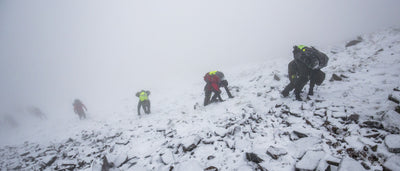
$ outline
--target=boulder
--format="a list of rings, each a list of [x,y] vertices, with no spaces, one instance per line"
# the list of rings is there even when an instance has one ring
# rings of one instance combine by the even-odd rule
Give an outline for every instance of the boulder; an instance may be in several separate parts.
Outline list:
[[[312,171],[316,170],[318,166],[321,159],[325,156],[325,152],[321,151],[307,151],[303,157],[302,157],[300,161],[297,162],[295,166],[296,170],[301,171]]]
[[[385,144],[388,149],[389,152],[396,153],[400,153],[400,135],[396,134],[390,134],[392,135],[387,135],[385,138]]]
[[[274,159],[277,160],[279,157],[287,154],[287,151],[286,150],[282,148],[278,148],[273,146],[271,146],[268,148],[266,153]]]

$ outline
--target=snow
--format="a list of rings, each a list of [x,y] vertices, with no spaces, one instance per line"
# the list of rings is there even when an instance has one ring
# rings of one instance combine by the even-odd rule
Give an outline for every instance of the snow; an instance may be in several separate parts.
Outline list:
[[[382,170],[381,166],[386,158],[393,156],[387,149],[384,143],[395,144],[396,140],[388,142],[384,141],[385,136],[389,139],[399,133],[400,115],[393,110],[398,105],[388,100],[388,94],[399,95],[392,89],[400,86],[400,29],[387,29],[373,34],[362,35],[363,41],[355,46],[344,48],[344,44],[325,48],[316,47],[331,57],[328,66],[322,69],[326,74],[326,79],[322,85],[315,88],[314,95],[307,97],[308,84],[302,92],[303,102],[295,101],[293,93],[286,98],[281,97],[280,92],[288,82],[287,75],[287,64],[293,57],[244,66],[235,66],[231,69],[223,70],[235,97],[229,100],[224,90],[222,95],[224,102],[212,104],[206,107],[201,106],[204,96],[202,92],[204,83],[199,75],[199,81],[188,85],[184,88],[152,91],[152,114],[139,116],[131,112],[135,110],[136,97],[127,97],[121,102],[123,107],[118,108],[112,113],[92,113],[86,121],[67,117],[63,120],[54,120],[50,118],[39,123],[15,128],[8,132],[4,129],[0,129],[0,137],[8,137],[0,139],[0,170],[32,170],[38,169],[41,161],[49,161],[53,156],[57,157],[56,161],[45,169],[54,170],[62,164],[75,164],[78,170],[100,170],[102,162],[101,158],[105,156],[116,165],[124,165],[112,169],[131,170],[168,170],[172,167],[177,170],[202,170],[213,165],[220,170],[255,170],[258,166],[270,170],[294,170],[295,166],[324,168],[321,163],[331,158],[342,159],[340,169],[353,168],[364,170],[359,161],[363,161],[374,170]],[[257,165],[246,160],[245,153],[254,153],[265,161]],[[383,124],[383,128],[360,127],[364,121],[372,121]],[[332,74],[347,76],[341,81],[329,81]],[[347,121],[347,117],[353,114],[359,114],[358,122]],[[271,158],[265,151],[281,155],[277,160]],[[305,133],[308,137],[300,138],[292,132]],[[189,151],[184,151],[192,145],[196,145]],[[378,161],[369,161],[374,155]],[[280,77],[280,81],[274,80],[275,75]],[[372,151],[372,146],[377,146],[376,151]],[[275,150],[267,147],[278,147]]]

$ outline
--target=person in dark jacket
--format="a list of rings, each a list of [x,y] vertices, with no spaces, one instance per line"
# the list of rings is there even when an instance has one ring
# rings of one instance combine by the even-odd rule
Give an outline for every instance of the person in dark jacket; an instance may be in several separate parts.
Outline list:
[[[79,118],[82,119],[86,119],[85,109],[87,112],[87,109],[85,105],[78,99],[75,99],[73,104],[74,110],[75,113],[78,114]]]
[[[215,74],[220,80],[219,85],[218,83],[219,87],[224,87],[224,88],[227,93],[229,98],[233,98],[235,96],[232,96],[232,95],[228,88],[228,81],[226,80],[224,75],[223,72],[219,71],[218,70]]]
[[[220,78],[216,75],[217,71],[212,71],[207,73],[206,73],[204,77],[204,82],[205,80],[206,84],[204,88],[205,93],[204,106],[208,105],[209,104],[214,101],[223,101],[220,95],[221,93],[220,88],[219,90]],[[211,102],[210,99],[212,93],[214,93],[212,100]]]
[[[139,116],[140,114],[140,108],[143,107],[143,109],[146,114],[150,114],[150,102],[148,98],[149,94],[150,96],[150,91],[141,90],[141,91],[136,93],[136,96],[139,97],[139,100],[137,108],[138,114]]]
[[[290,90],[291,92],[294,88],[294,93],[296,97],[296,100],[302,101],[300,94],[303,88],[307,83],[310,79],[310,85],[308,95],[313,95],[313,91],[315,84],[320,85],[321,85],[325,78],[325,73],[323,72],[319,69],[311,69],[303,62],[299,60],[295,59],[288,64],[288,74],[290,82],[285,88],[282,92],[283,97],[288,97]],[[295,56],[299,53],[301,53],[302,49],[301,47],[295,46],[293,52]],[[306,46],[302,46],[303,48]]]

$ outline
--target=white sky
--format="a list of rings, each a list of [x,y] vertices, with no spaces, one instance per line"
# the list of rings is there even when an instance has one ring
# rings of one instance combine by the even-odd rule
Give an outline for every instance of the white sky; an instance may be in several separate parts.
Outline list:
[[[145,1],[129,0],[104,1],[92,0],[66,0],[62,1],[46,0],[0,0],[0,105],[3,109],[15,105],[34,105],[55,113],[58,108],[72,110],[71,104],[74,98],[81,98],[93,108],[101,108],[110,101],[117,101],[121,98],[131,96],[140,89],[163,89],[164,84],[176,85],[176,90],[189,84],[193,80],[201,80],[204,73],[211,70],[219,70],[244,63],[264,62],[272,58],[291,58],[292,45],[303,44],[324,47],[339,44],[354,38],[358,35],[375,31],[392,26],[400,27],[400,1],[396,0],[284,0],[278,1],[262,0],[149,0]]]

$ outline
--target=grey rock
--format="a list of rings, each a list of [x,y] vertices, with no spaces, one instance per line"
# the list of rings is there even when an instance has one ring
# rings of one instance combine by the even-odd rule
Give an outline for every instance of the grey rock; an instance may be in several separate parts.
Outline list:
[[[297,137],[302,138],[308,137],[309,136],[304,133],[294,130],[293,132]]]
[[[252,153],[246,153],[246,159],[249,161],[256,163],[260,163],[264,161],[264,160],[257,156],[256,154]]]
[[[392,135],[387,135],[385,138],[385,144],[388,149],[389,152],[396,153],[400,153],[400,135],[396,134],[390,134]]]
[[[279,157],[287,154],[287,151],[286,150],[282,148],[278,148],[273,146],[271,146],[268,148],[266,153],[274,159],[277,160]]]
[[[360,126],[362,127],[373,128],[382,129],[384,128],[381,122],[375,121],[367,121],[363,122]]]
[[[356,114],[352,114],[346,119],[349,121],[353,121],[357,122],[359,119],[360,115]]]
[[[214,166],[210,166],[206,168],[205,167],[204,171],[219,171],[217,170],[219,169]]]

